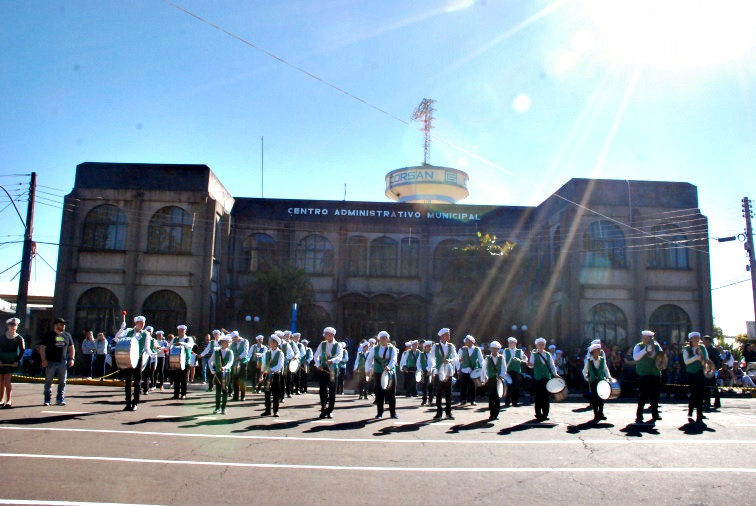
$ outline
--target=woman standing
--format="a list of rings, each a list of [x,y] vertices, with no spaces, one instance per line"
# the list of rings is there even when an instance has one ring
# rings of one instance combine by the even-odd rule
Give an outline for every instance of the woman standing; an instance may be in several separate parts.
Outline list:
[[[22,337],[16,332],[20,321],[18,318],[11,318],[6,321],[6,330],[0,341],[0,407],[7,409],[12,408],[12,374],[16,369],[21,358],[24,352],[24,342]]]
[[[106,358],[108,354],[108,342],[103,332],[99,332],[95,344],[95,358],[94,373],[99,376],[101,381],[106,374],[105,370],[106,364]]]

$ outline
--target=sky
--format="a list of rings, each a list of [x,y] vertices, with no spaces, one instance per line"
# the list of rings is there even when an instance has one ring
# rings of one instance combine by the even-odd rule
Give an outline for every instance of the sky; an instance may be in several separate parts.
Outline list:
[[[698,187],[699,207],[709,221],[714,320],[729,336],[745,332],[745,321],[755,319],[746,255],[741,241],[721,243],[715,239],[744,233],[741,198],[756,198],[753,167],[756,154],[756,3],[751,0],[644,0],[508,1],[486,0],[384,0],[380,2],[336,0],[214,1],[0,0],[0,184],[11,193],[24,217],[30,171],[37,172],[39,188],[34,234],[39,253],[32,270],[33,291],[53,290],[63,197],[72,190],[76,165],[83,162],[206,163],[234,196],[372,201],[386,201],[384,176],[389,170],[423,163],[423,132],[410,116],[424,97],[436,100],[429,163],[463,169],[470,175],[468,204],[537,205],[573,177],[691,182]],[[7,196],[0,195],[0,293],[16,293],[23,227]]]

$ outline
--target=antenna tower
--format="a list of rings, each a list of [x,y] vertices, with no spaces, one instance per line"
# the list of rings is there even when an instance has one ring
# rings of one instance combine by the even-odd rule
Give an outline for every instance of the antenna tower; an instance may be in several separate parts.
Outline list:
[[[414,121],[423,121],[424,141],[424,165],[427,165],[429,161],[429,154],[431,135],[432,124],[434,108],[433,105],[436,101],[433,99],[424,98],[412,114],[411,119]]]

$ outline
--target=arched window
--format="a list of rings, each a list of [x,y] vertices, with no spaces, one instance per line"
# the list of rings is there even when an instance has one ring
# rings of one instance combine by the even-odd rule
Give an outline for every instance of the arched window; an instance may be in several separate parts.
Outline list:
[[[420,243],[419,239],[412,237],[406,237],[401,240],[400,257],[400,275],[407,277],[415,277],[419,276],[420,255]]]
[[[101,331],[109,335],[113,335],[115,331],[120,325],[121,321],[120,314],[120,307],[118,299],[115,294],[106,288],[96,287],[85,291],[79,298],[76,305],[76,314],[75,321],[76,333],[78,334],[86,328],[96,333]]]
[[[275,253],[276,245],[275,240],[269,235],[262,233],[254,233],[246,238],[243,243],[242,265],[240,267],[240,271],[245,272],[251,272],[269,270],[274,264]]]
[[[691,331],[691,320],[687,313],[681,308],[672,304],[667,304],[659,307],[653,312],[649,321],[649,328],[656,333],[656,338],[659,342],[674,343],[681,343],[687,338],[687,334]]]
[[[147,251],[151,253],[191,253],[192,226],[192,216],[182,208],[174,206],[168,206],[157,211],[152,217],[149,224],[148,233],[148,240]]]
[[[333,247],[331,243],[328,239],[321,235],[313,234],[305,237],[297,245],[295,253],[295,261],[296,267],[304,270],[310,274],[330,274],[333,270]]]
[[[601,303],[593,306],[590,310],[587,321],[585,323],[585,337],[590,340],[599,339],[606,344],[626,344],[627,336],[627,320],[623,311],[615,305],[608,303]]]
[[[355,339],[372,337],[369,334],[370,310],[368,300],[365,296],[357,294],[347,294],[340,301],[344,324],[343,335]]]
[[[586,252],[585,266],[590,267],[618,268],[627,267],[626,256],[625,241],[623,233],[617,226],[610,222],[605,220],[601,220],[593,223],[589,226],[584,237],[584,249]]]
[[[373,337],[381,330],[386,330],[393,336],[392,339],[400,340],[401,338],[396,335],[396,329],[398,314],[397,301],[393,296],[380,294],[372,297],[369,302],[370,318],[368,325],[369,337]]]
[[[433,277],[436,279],[441,279],[445,273],[452,264],[454,259],[454,250],[462,246],[462,242],[455,239],[448,239],[440,242],[435,248],[433,256]]]
[[[90,210],[85,219],[83,228],[82,241],[82,246],[85,249],[100,250],[125,250],[125,244],[127,223],[125,213],[120,209],[113,205],[101,205]]]
[[[655,269],[689,269],[689,264],[688,249],[686,246],[686,236],[680,232],[678,228],[672,225],[661,225],[653,228],[652,233],[654,237],[648,237],[647,240],[651,243],[648,255],[648,268]]]
[[[348,275],[357,276],[364,276],[368,274],[367,263],[367,255],[368,251],[367,242],[367,238],[362,236],[350,236],[347,240],[347,264],[346,269]]]
[[[300,308],[299,313],[299,319],[297,331],[301,333],[303,338],[307,338],[310,342],[309,346],[313,350],[323,340],[322,331],[327,326],[333,326],[335,322],[331,318],[329,312],[321,306],[314,304],[309,304]],[[342,329],[337,329],[337,340],[342,341],[348,336]]]
[[[142,309],[142,314],[147,318],[147,325],[151,325],[157,330],[164,330],[166,334],[175,332],[177,325],[182,324],[186,324],[187,310],[184,300],[177,294],[170,290],[160,290],[151,294],[144,302]]]
[[[398,340],[417,339],[425,335],[424,330],[424,326],[426,322],[426,314],[424,301],[420,297],[414,296],[407,296],[400,299],[398,304],[397,317],[398,324],[396,329]]]
[[[397,270],[397,258],[398,246],[396,241],[388,237],[384,236],[372,240],[370,246],[370,276],[396,276]]]

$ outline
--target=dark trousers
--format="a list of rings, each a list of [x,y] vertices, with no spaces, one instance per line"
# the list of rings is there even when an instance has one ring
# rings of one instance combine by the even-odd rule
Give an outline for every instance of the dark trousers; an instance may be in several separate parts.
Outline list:
[[[270,378],[270,388],[265,390],[265,414],[270,414],[272,406],[273,413],[277,413],[279,409],[279,398],[282,388],[282,377],[281,373],[273,373]]]
[[[339,394],[343,394],[344,392],[344,383],[346,372],[346,368],[339,367],[337,374],[337,378],[336,393]]]
[[[298,391],[301,393],[307,393],[308,367],[305,366],[305,364],[301,364],[297,374],[298,374],[298,382],[299,386]]]
[[[660,377],[655,375],[646,375],[642,376],[639,376],[639,394],[636,415],[636,419],[642,419],[644,406],[648,402],[651,407],[652,416],[655,420],[659,418],[658,410],[660,390]]]
[[[154,377],[154,385],[162,388],[165,381],[165,356],[161,357],[157,357],[157,359]]]
[[[214,374],[214,381],[216,382],[215,389],[216,391],[215,396],[216,400],[215,407],[217,409],[225,410],[227,403],[229,390],[231,389],[232,376],[230,372],[224,372]]]
[[[705,379],[703,372],[700,371],[696,373],[688,373],[687,378],[689,385],[689,390],[688,417],[692,416],[693,409],[695,409],[698,422],[702,419],[703,414],[702,414],[704,398],[705,384]]]
[[[403,373],[404,379],[403,385],[404,387],[405,396],[408,397],[410,396],[415,397],[418,395],[417,388],[417,383],[415,378],[415,374],[418,368],[412,367],[407,367],[407,371]]]
[[[246,375],[247,363],[240,363],[234,366],[232,383],[233,381],[233,399],[237,401],[240,397],[242,401],[245,399],[246,391]]]
[[[599,397],[597,392],[597,388],[598,381],[589,381],[590,395],[590,403],[593,410],[594,416],[594,420],[604,416],[603,410],[604,406],[604,400]]]
[[[434,396],[434,391],[432,383],[433,377],[431,374],[426,371],[423,373],[422,390],[422,402],[425,403],[432,404]]]
[[[501,399],[498,394],[497,389],[497,385],[498,379],[495,377],[487,379],[486,388],[488,396],[489,415],[491,419],[498,417],[501,407]]]
[[[331,375],[328,370],[321,370],[319,373],[319,390],[321,407],[323,415],[331,414],[334,408],[336,391],[336,380],[331,378]]]
[[[173,378],[174,398],[178,398],[181,396],[185,396],[187,392],[187,385],[190,372],[188,365],[184,370],[172,370]]]
[[[94,358],[95,356],[93,352],[92,354],[83,354],[81,365],[81,372],[83,376],[90,377],[94,377],[93,368],[94,370]]]
[[[142,376],[141,366],[142,362],[141,358],[135,368],[123,369],[122,372],[124,376],[125,384],[125,402],[127,406],[138,405],[140,398],[140,384]]]
[[[534,381],[533,388],[535,411],[535,418],[541,420],[547,418],[550,410],[550,395],[546,388],[547,380],[546,378]]]
[[[141,381],[142,392],[146,394],[151,386],[154,386],[154,375],[156,363],[149,360],[142,374],[142,383]]]
[[[376,396],[377,416],[382,416],[384,409],[385,403],[388,403],[391,416],[396,416],[396,376],[394,373],[391,383],[388,388],[384,390],[379,384],[376,390]]]
[[[95,361],[93,377],[101,377],[107,375],[105,370],[106,366],[106,354],[100,355],[95,355]]]
[[[720,408],[721,404],[720,394],[716,384],[716,377],[708,378],[704,378],[704,403],[707,407],[711,405],[711,398],[714,397],[714,408]]]
[[[368,390],[368,384],[364,370],[359,372],[359,369],[357,373],[358,375],[358,390],[359,398],[367,398]]]
[[[250,362],[247,369],[251,382],[253,390],[259,393],[261,390],[260,381],[262,377],[261,370],[257,362]]]
[[[437,407],[436,415],[439,416],[442,414],[442,398],[445,403],[445,411],[447,415],[451,415],[451,403],[452,383],[451,378],[444,382],[438,381],[438,377],[435,378],[436,384],[436,409]]]
[[[522,377],[521,373],[513,371],[508,372],[512,380],[512,383],[508,385],[507,392],[505,400],[505,406],[509,406],[510,404],[516,407],[519,405],[520,385],[522,381]]]
[[[285,366],[284,376],[285,380],[285,392],[286,396],[290,397],[294,388],[293,386],[292,375],[288,368],[289,361],[286,361]],[[281,394],[281,400],[283,397],[283,391]]]
[[[459,372],[460,384],[460,402],[461,404],[474,402],[476,397],[476,388],[474,383],[469,373]]]

